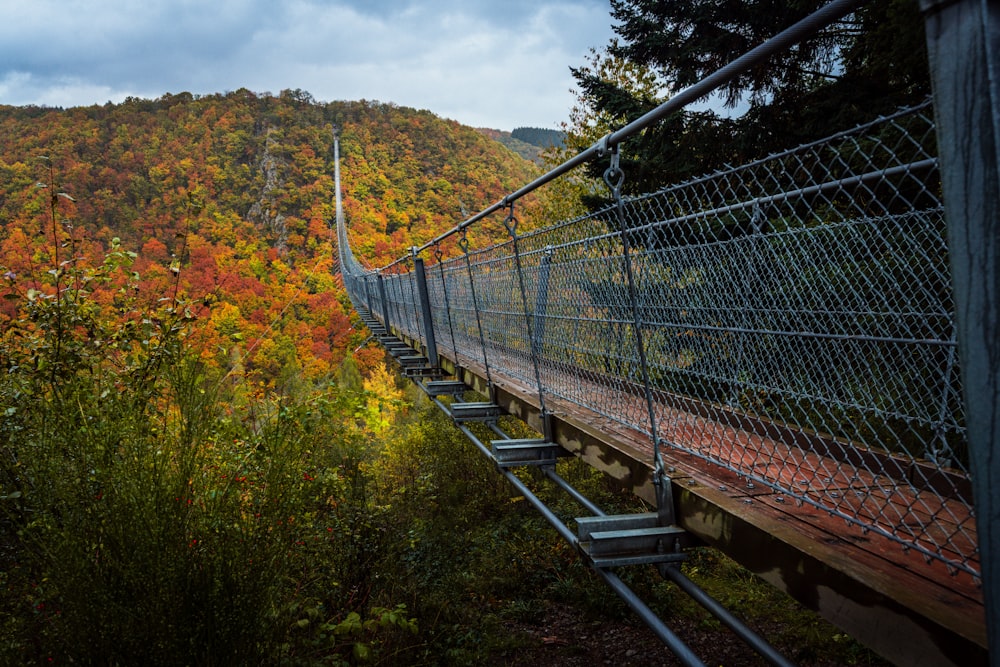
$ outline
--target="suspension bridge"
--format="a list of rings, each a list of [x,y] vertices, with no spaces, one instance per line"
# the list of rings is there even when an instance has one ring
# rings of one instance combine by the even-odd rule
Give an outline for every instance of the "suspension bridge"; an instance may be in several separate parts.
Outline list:
[[[640,196],[623,197],[618,145],[749,68],[857,8],[857,0],[838,0],[536,180],[386,267],[367,269],[353,256],[337,183],[338,244],[344,285],[362,319],[407,376],[414,380],[686,664],[702,663],[617,577],[617,567],[652,565],[714,613],[772,664],[789,664],[765,641],[687,580],[677,566],[689,546],[705,544],[718,548],[898,664],[997,664],[996,499],[1000,468],[991,456],[997,408],[996,258],[998,119],[1000,17],[986,0],[925,4],[935,99],[797,148]],[[608,207],[581,217],[522,227],[518,206],[527,195],[592,160],[605,161]],[[558,476],[558,459],[578,456],[650,503],[649,513],[609,517]],[[537,500],[516,473],[534,467],[580,502],[581,516],[568,525]],[[503,424],[512,417],[525,422],[538,437],[514,439]],[[474,248],[466,232],[494,233],[491,243]]]

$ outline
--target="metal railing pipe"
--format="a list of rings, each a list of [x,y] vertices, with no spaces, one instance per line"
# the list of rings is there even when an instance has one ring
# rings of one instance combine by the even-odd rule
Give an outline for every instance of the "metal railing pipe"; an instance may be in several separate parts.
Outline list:
[[[684,665],[705,665],[702,661],[661,621],[649,607],[639,599],[635,595],[618,576],[611,572],[600,568],[594,568],[605,582],[640,618]]]
[[[554,483],[585,509],[592,514],[596,516],[604,516],[607,514],[563,478],[554,470],[554,467],[542,467],[541,471],[544,476]]]
[[[851,13],[869,0],[834,0],[828,4],[709,75],[697,83],[686,88],[634,121],[607,135],[591,146],[490,206],[419,247],[417,251],[423,251],[490,215],[509,206],[514,201],[597,157],[604,157],[612,147],[660,121],[689,104],[708,95],[760,62],[811,36],[823,28]],[[390,265],[403,261],[403,257]]]

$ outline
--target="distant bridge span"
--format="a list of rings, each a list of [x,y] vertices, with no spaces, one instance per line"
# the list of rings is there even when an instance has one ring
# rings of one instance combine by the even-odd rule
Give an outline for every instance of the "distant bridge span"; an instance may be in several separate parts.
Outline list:
[[[557,525],[601,573],[630,563],[654,563],[673,578],[676,548],[702,542],[720,549],[899,664],[997,664],[995,531],[975,515],[995,516],[1000,472],[991,455],[997,415],[998,337],[991,316],[997,283],[997,128],[998,78],[969,74],[1000,65],[989,38],[1000,33],[985,1],[963,0],[927,14],[936,100],[824,140],[639,197],[622,197],[617,145],[720,83],[721,77],[707,79],[534,182],[386,267],[368,271],[353,257],[337,194],[340,260],[345,286],[360,315],[402,366],[504,471],[531,464],[552,472],[558,455],[575,454],[647,500],[656,510],[643,518],[578,518],[577,535]],[[516,204],[522,197],[590,159],[608,159],[609,207],[577,219],[521,224]],[[509,440],[496,425],[500,414],[519,417],[540,434],[530,441]],[[465,231],[490,217],[503,235],[486,248],[471,248]],[[810,25],[836,20],[859,3],[835,0]],[[484,422],[502,436],[486,446],[463,425]],[[783,33],[762,49],[784,49],[791,39]],[[943,55],[942,43],[971,45]],[[484,400],[465,401],[470,387]]]

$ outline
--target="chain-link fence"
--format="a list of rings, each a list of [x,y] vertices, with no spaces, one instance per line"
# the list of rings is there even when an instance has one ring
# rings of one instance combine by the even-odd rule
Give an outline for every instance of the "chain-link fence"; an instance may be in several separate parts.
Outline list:
[[[542,401],[551,396],[646,434],[668,454],[674,448],[722,466],[793,501],[809,504],[974,576],[979,576],[944,220],[929,103],[818,142],[614,205],[591,215],[520,235],[510,218],[511,236],[496,245],[435,263],[427,268],[434,331],[440,353],[536,389]],[[353,299],[410,337],[424,338],[412,274],[377,275],[363,272],[351,258],[345,261],[345,279]],[[380,300],[378,281],[383,280],[386,302]]]

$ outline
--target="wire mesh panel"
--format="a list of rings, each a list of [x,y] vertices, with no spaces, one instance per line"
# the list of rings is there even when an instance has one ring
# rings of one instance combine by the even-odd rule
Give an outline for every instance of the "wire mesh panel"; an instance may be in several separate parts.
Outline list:
[[[809,504],[972,575],[979,575],[945,230],[929,103],[795,150],[623,201],[623,227],[615,207],[478,249],[428,267],[428,284],[438,348],[461,363],[473,363],[634,429],[673,448],[713,462],[799,502]],[[385,276],[396,327],[419,338],[420,319],[408,274]],[[370,290],[352,287],[351,298],[369,299]],[[647,362],[648,387],[641,379],[642,352]],[[630,289],[625,269],[633,271],[635,289]],[[642,399],[652,397],[652,415]],[[362,284],[357,274],[344,283]]]
[[[675,445],[965,570],[974,572],[974,534],[944,222],[933,155],[933,129],[926,106],[794,151],[627,202],[629,228],[637,248],[638,293],[655,388],[663,391],[665,437]]]
[[[433,267],[430,271],[436,275],[436,279],[429,281],[429,297],[432,304],[433,324],[438,335],[446,334],[446,338],[442,338],[441,348],[446,352],[450,350],[455,356],[456,363],[470,362],[483,363],[483,357],[476,318],[475,301],[472,297],[472,287],[466,265],[463,260],[457,259]]]

